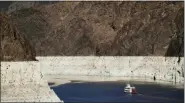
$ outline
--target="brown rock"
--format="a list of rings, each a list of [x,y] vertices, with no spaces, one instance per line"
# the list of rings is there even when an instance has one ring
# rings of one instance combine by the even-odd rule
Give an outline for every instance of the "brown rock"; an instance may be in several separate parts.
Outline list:
[[[33,48],[31,46],[26,38],[19,32],[17,30],[12,24],[9,20],[7,16],[1,13],[0,14],[0,25],[1,29],[0,33],[1,41],[1,47],[0,51],[1,55],[1,60],[6,61],[16,61],[31,60],[35,60],[35,52]]]
[[[114,56],[149,56],[178,56],[178,53],[166,53],[172,39],[171,37],[174,35],[174,31],[178,31],[179,26],[185,28],[181,24],[174,27],[174,22],[178,22],[184,18],[175,19],[177,16],[182,14],[177,14],[180,8],[184,7],[183,2],[170,1],[166,2],[165,1],[155,2],[126,1],[108,2],[103,1],[101,2],[60,2],[55,4],[51,4],[22,10],[12,13],[11,16],[15,24],[21,32],[25,33],[30,39],[31,44],[35,46],[37,55],[54,55],[52,56],[61,55],[73,56],[82,55],[92,55],[101,56],[105,55]]]
[[[174,31],[174,36],[170,42],[169,46],[166,52],[166,56],[184,56],[184,8],[183,8],[179,9],[179,10],[176,17],[174,21],[175,23],[176,31]]]

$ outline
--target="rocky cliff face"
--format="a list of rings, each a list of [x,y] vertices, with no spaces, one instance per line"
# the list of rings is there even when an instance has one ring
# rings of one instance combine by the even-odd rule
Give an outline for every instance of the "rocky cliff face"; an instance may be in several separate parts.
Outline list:
[[[23,9],[10,14],[11,18],[18,29],[22,32],[26,34],[29,39],[31,43],[36,49],[36,54],[41,56],[48,55],[64,55],[68,56],[89,55],[101,56],[105,55],[112,56],[178,56],[180,55],[183,56],[183,41],[182,40],[183,36],[182,32],[184,27],[183,23],[184,17],[181,15],[184,11],[184,7],[183,2],[139,2],[141,1],[133,2],[124,1],[116,2],[105,2],[59,2],[55,4],[51,4],[39,6],[27,9]]]
[[[176,17],[175,20],[174,19],[176,29],[172,32],[174,32],[174,36],[171,40],[168,48],[166,54],[166,56],[175,56],[179,55],[180,56],[184,56],[184,8],[181,8],[178,12]]]
[[[0,52],[1,56],[1,60],[6,61],[14,61],[31,60],[35,60],[35,51],[31,46],[28,41],[24,36],[24,35],[19,32],[18,31],[12,24],[10,20],[9,20],[7,16],[1,13],[0,14],[0,33],[1,47]]]

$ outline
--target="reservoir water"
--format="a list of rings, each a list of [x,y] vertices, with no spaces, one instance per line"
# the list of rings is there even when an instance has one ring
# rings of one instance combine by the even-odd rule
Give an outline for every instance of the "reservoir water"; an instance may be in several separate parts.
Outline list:
[[[180,88],[176,88],[172,86],[166,85],[154,84],[156,83],[142,82],[121,81],[107,82],[87,82],[73,81],[70,83],[64,84],[53,87],[51,87],[55,92],[58,96],[59,98],[65,102],[81,102],[79,103],[88,102],[169,102],[167,103],[172,102],[184,103],[184,89]],[[130,94],[124,93],[124,88],[127,82],[135,86],[138,93],[139,94]]]

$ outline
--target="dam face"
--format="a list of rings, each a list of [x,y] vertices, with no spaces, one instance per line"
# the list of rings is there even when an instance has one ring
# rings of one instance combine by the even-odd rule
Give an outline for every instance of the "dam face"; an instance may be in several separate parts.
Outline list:
[[[47,82],[43,77],[40,70],[40,66],[39,62],[27,61],[29,62],[1,62],[1,102],[61,102],[61,101],[56,95],[53,90],[50,89]]]

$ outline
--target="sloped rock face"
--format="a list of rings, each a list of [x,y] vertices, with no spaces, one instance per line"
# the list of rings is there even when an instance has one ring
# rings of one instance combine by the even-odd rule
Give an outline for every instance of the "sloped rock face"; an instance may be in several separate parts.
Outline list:
[[[178,12],[178,13],[174,21],[175,21],[176,32],[175,30],[174,33],[175,34],[171,41],[170,40],[170,44],[167,50],[166,55],[167,56],[178,56],[176,55],[180,56],[184,56],[184,8],[181,8]]]
[[[62,103],[64,102],[60,100],[52,89],[50,89],[47,82],[43,76],[41,72],[40,63],[36,61],[22,61],[20,62],[2,62],[1,65],[1,102],[58,102]]]
[[[35,60],[35,51],[29,43],[29,41],[19,32],[17,30],[12,24],[6,15],[0,13],[0,28],[1,46],[0,52],[1,54],[1,60],[4,61],[16,61],[31,60]]]
[[[41,56],[48,55],[63,55],[70,56],[86,55],[105,56],[103,55],[115,56],[179,56],[179,52],[172,50],[175,46],[170,45],[181,45],[177,48],[183,48],[182,42],[179,44],[179,40],[175,37],[180,33],[173,31],[178,31],[179,27],[176,22],[180,22],[184,19],[178,16],[180,11],[184,11],[183,6],[184,8],[183,2],[138,2],[140,1],[134,2],[123,1],[117,2],[101,2],[59,2],[55,4],[52,4],[35,7],[29,9],[25,9],[12,13],[11,16],[15,24],[21,32],[24,32],[30,38],[32,45],[34,45],[36,49],[36,54]],[[181,49],[181,56],[183,56],[183,49]],[[180,25],[180,28],[184,28],[184,25]],[[171,41],[175,40],[175,42]]]

